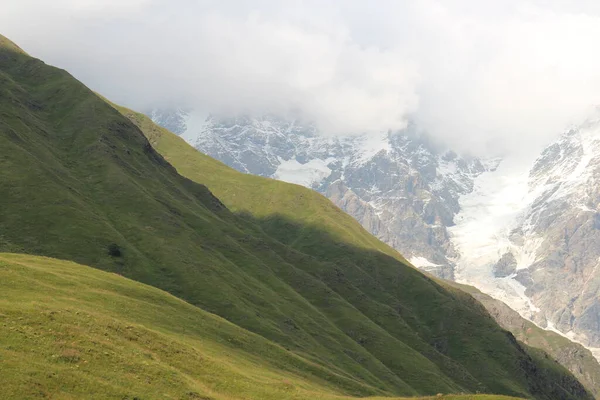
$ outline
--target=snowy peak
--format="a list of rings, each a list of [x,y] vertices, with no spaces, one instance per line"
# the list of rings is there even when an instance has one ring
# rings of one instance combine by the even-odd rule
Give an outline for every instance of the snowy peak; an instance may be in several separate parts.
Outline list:
[[[195,147],[208,154],[243,172],[272,177],[276,174],[279,166],[283,163],[290,161],[280,172],[280,176],[287,176],[286,172],[293,173],[293,182],[311,183],[310,175],[316,178],[321,176],[324,170],[324,160],[330,158],[329,153],[334,153],[337,145],[333,140],[325,142],[318,140],[315,128],[311,126],[303,126],[294,121],[285,121],[272,116],[264,116],[260,118],[251,118],[246,116],[230,117],[209,116],[203,125],[195,132],[187,131],[185,135]],[[306,166],[309,161],[319,158],[323,161]],[[319,153],[319,157],[306,157],[315,152]]]
[[[185,133],[188,128],[187,122],[189,118],[189,114],[187,110],[179,108],[173,109],[156,109],[150,110],[147,114],[157,124],[179,135]]]
[[[538,193],[538,203],[567,202],[570,206],[585,210],[595,207],[593,200],[589,198],[590,191],[586,189],[589,185],[595,184],[597,171],[600,166],[600,121],[589,121],[581,127],[573,129],[564,135],[555,143],[547,147],[535,163],[531,171],[529,184],[531,192]]]

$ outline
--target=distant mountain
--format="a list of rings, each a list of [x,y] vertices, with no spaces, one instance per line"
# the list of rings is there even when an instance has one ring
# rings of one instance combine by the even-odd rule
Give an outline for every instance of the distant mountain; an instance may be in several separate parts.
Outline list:
[[[0,301],[0,330],[12,341],[0,347],[2,361],[11,359],[0,378],[3,388],[16,388],[13,398],[45,396],[106,398],[107,391],[119,398],[164,398],[163,390],[186,398],[263,397],[254,381],[268,379],[284,375],[291,378],[282,382],[276,398],[299,398],[292,382],[310,381],[309,388],[326,388],[324,395],[384,396],[487,392],[539,399],[589,399],[593,398],[570,373],[545,354],[520,343],[494,321],[481,304],[462,291],[431,278],[411,267],[401,255],[369,234],[356,221],[319,194],[303,187],[241,173],[195,150],[178,137],[152,123],[146,116],[111,104],[65,73],[0,42],[0,251],[57,258],[82,263],[114,274],[86,274],[83,267],[59,261],[2,254],[0,272],[11,296]],[[162,293],[121,279],[117,274],[162,289],[188,302],[189,308]],[[196,344],[219,347],[198,364]],[[218,362],[224,358],[232,357],[231,365]],[[196,369],[210,366],[200,377]],[[43,365],[58,366],[49,372]],[[185,385],[194,389],[178,392]],[[189,356],[193,364],[181,362]]]
[[[547,147],[536,160],[530,170],[511,173],[484,174],[476,181],[474,194],[463,199],[464,219],[458,222],[455,232],[462,257],[459,261],[458,276],[499,297],[504,293],[509,304],[541,325],[557,330],[592,347],[600,347],[600,213],[600,116],[592,116],[589,120],[565,133],[561,138]],[[513,206],[509,213],[493,212],[490,208],[502,201]],[[480,200],[483,196],[496,200],[483,207]],[[473,240],[473,235],[467,232],[477,232],[480,240]]]

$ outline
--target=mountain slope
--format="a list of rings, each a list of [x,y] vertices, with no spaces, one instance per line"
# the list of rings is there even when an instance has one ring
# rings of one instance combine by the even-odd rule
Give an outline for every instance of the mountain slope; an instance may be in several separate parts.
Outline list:
[[[318,194],[301,187],[241,174],[193,150],[177,137],[153,125],[141,115],[122,110],[146,132],[150,142],[136,125],[64,71],[52,68],[6,45],[0,48],[0,196],[0,250],[50,256],[83,263],[158,287],[283,347],[288,352],[318,366],[309,379],[325,380],[340,393],[356,395],[410,395],[483,391],[544,399],[571,399],[590,398],[581,385],[564,370],[523,347],[497,325],[480,304],[461,291],[441,286],[404,263],[401,256],[368,234],[359,224]],[[169,164],[186,161],[190,161],[185,179]],[[221,201],[199,182],[208,185]]]
[[[119,276],[69,262],[33,256],[2,253],[0,257],[0,289],[3,295],[0,301],[0,332],[3,339],[0,354],[3,366],[0,383],[4,400],[49,397],[56,399],[78,398],[95,399],[231,399],[239,396],[264,399],[344,399],[326,379],[315,379],[311,371],[318,371],[318,367],[255,334],[249,332],[154,288],[134,282]]]

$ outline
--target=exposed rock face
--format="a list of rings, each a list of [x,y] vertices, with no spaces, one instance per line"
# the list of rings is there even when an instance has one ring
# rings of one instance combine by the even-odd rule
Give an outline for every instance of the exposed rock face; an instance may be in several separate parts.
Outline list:
[[[567,133],[557,142],[547,148],[534,164],[530,174],[530,191],[536,194],[524,218],[523,226],[518,232],[526,242],[533,237],[542,238],[537,248],[535,260],[528,269],[530,280],[527,285],[527,293],[542,310],[540,318],[545,318],[563,332],[569,332],[587,345],[600,346],[600,216],[598,207],[600,200],[600,121],[591,120],[582,126]]]
[[[187,126],[183,136],[201,151],[241,171],[282,180],[310,187],[322,193],[355,218],[370,232],[402,253],[416,266],[443,278],[454,279],[453,263],[456,253],[449,239],[447,227],[452,226],[454,216],[459,210],[459,197],[473,189],[473,178],[496,165],[485,165],[479,159],[463,159],[454,153],[436,149],[413,125],[402,132],[329,137],[322,135],[312,126],[279,119],[274,116],[223,118],[211,116],[201,125]],[[167,127],[177,120],[176,127],[180,133],[180,122],[190,116],[175,117],[163,112],[153,112],[154,121]]]
[[[494,266],[493,269],[494,275],[499,278],[508,277],[516,272],[517,262],[515,257],[512,253],[508,252],[503,255]]]

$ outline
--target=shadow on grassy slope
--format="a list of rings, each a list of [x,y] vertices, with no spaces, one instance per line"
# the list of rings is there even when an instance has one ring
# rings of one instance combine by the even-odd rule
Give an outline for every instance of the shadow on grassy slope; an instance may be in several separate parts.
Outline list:
[[[481,391],[498,392],[505,390],[502,386],[518,377],[523,377],[522,385],[528,385],[529,393],[535,397],[547,395],[551,398],[568,398],[574,394],[585,396],[585,390],[572,375],[562,375],[563,367],[542,352],[519,343],[510,332],[497,329],[497,324],[480,303],[463,291],[441,286],[412,268],[398,268],[398,260],[378,251],[369,251],[339,242],[327,232],[313,226],[302,225],[278,215],[257,219],[246,212],[240,214],[243,218],[261,226],[265,233],[310,257],[296,260],[296,264],[323,283],[377,325],[383,328],[389,336],[374,336],[371,331],[349,328],[346,333],[386,364],[386,354],[394,345],[394,338],[416,349],[436,364],[446,375],[466,381],[473,378],[488,385]],[[293,287],[307,298],[311,297],[299,284]],[[320,307],[327,313],[327,307]],[[497,349],[490,353],[489,349]]]

